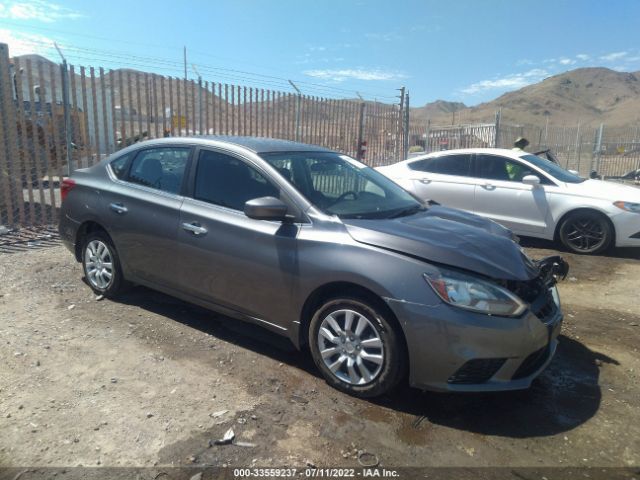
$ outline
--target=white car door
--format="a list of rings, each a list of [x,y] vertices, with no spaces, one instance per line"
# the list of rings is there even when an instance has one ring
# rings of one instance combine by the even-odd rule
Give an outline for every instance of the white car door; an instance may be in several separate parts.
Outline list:
[[[433,157],[409,162],[408,166],[411,171],[411,176],[413,184],[413,190],[420,198],[433,200],[445,206],[457,208],[471,212],[473,211],[475,182],[475,178],[470,177],[471,167],[471,154],[443,154]]]
[[[525,164],[503,156],[488,154],[477,154],[474,158],[474,169],[477,175],[475,193],[475,208],[474,213],[487,217],[511,229],[517,234],[537,236],[545,236],[550,221],[547,189],[558,189],[553,182],[546,177]],[[522,177],[532,174],[538,176],[542,182],[538,185],[530,185],[522,183]]]

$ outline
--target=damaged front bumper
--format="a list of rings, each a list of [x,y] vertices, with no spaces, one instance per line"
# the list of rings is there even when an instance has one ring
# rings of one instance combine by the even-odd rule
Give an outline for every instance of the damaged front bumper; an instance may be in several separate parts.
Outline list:
[[[410,385],[426,390],[468,392],[497,391],[526,389],[551,361],[556,350],[563,318],[556,282],[568,274],[568,265],[560,256],[546,257],[535,263],[540,272],[539,276],[528,282],[504,282],[506,286],[530,305],[527,311],[518,318],[494,316],[466,311],[443,303],[433,306],[388,299],[388,304],[403,324],[410,357]]]

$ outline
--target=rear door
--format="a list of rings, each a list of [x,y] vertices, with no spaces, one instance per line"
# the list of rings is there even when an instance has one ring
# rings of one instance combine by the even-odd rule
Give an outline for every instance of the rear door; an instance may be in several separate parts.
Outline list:
[[[183,202],[182,189],[189,162],[191,148],[182,146],[164,146],[142,149],[135,153],[126,164],[112,165],[112,171],[116,178],[110,191],[105,192],[108,215],[106,219],[107,227],[117,248],[126,274],[132,275],[141,280],[162,286],[175,286],[177,278],[175,253],[180,206]]]
[[[420,198],[434,200],[446,206],[457,208],[468,211],[473,211],[474,194],[476,179],[470,177],[471,171],[471,154],[445,154],[408,163],[409,167],[412,171],[414,190]]]
[[[280,198],[287,203],[276,182],[245,159],[228,153],[211,149],[200,149],[196,156],[190,198],[185,198],[180,215],[178,235],[179,243],[179,276],[181,287],[185,293],[226,307],[258,319],[278,329],[285,328],[291,320],[288,315],[292,289],[297,273],[296,247],[298,228],[297,224],[251,219],[244,214],[245,201],[266,196]]]
[[[490,218],[520,234],[541,234],[547,230],[547,217],[549,210],[546,188],[555,188],[550,180],[525,164],[503,156],[490,154],[477,154],[474,160],[474,167],[477,177],[477,184],[475,194],[475,213]],[[541,185],[533,186],[522,183],[522,177],[533,174],[541,179]]]

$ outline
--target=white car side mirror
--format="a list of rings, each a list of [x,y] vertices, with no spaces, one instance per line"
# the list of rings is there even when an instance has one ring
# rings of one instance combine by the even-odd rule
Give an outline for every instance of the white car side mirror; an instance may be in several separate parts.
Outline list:
[[[571,173],[577,176],[580,176],[580,173],[578,171],[570,169],[571,170],[567,170]]]
[[[535,186],[539,185],[541,181],[539,177],[535,175],[527,175],[522,178],[522,183],[529,185]]]

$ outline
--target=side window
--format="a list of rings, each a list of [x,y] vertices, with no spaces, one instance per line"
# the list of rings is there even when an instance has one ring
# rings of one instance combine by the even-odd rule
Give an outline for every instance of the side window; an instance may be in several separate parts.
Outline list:
[[[551,183],[547,178],[534,171],[523,164],[504,157],[493,155],[477,155],[476,160],[479,177],[488,179],[506,181],[521,182],[523,177],[527,175],[536,175],[541,178],[541,183],[546,185]]]
[[[460,155],[444,155],[434,159],[433,171],[440,174],[460,176],[469,176],[471,160],[471,156],[467,154]]]
[[[128,179],[130,182],[161,190],[167,192],[177,194],[180,190],[189,155],[190,148],[167,147],[163,148],[154,148],[141,151],[135,158],[132,163]]]
[[[445,155],[417,161],[409,164],[409,168],[413,170],[449,175],[464,176],[469,176],[471,161],[471,156],[467,154],[460,155]]]
[[[110,163],[111,170],[117,178],[121,180],[125,180],[127,173],[130,158],[132,157],[132,154],[128,154],[120,157]]]
[[[246,201],[260,197],[271,196],[278,198],[280,194],[279,189],[271,184],[262,174],[239,159],[219,152],[203,150],[199,156],[196,172],[195,181],[194,198],[214,204],[242,211]]]
[[[408,165],[410,169],[416,171],[431,172],[433,171],[431,167],[430,166],[434,159],[426,159],[422,160],[417,160],[413,162],[410,162]]]

